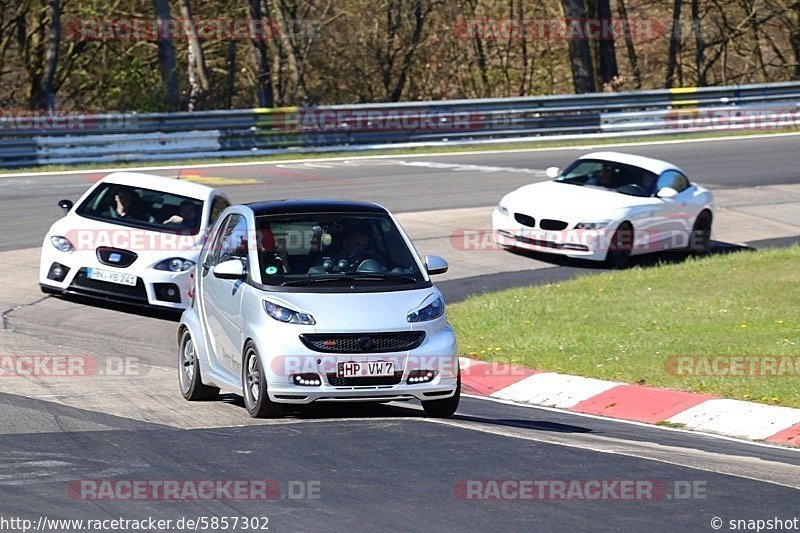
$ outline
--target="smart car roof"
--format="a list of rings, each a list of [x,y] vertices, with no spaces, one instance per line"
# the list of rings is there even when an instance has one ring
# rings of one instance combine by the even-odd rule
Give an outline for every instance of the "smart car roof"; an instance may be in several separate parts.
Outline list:
[[[578,159],[595,159],[625,164],[632,165],[644,169],[657,175],[659,175],[668,170],[676,170],[682,172],[679,167],[664,161],[637,155],[609,151],[605,152],[594,152],[582,156]]]
[[[276,214],[336,212],[373,213],[386,214],[387,210],[380,205],[368,202],[340,200],[318,199],[283,199],[250,203],[244,204],[252,210],[256,216]]]

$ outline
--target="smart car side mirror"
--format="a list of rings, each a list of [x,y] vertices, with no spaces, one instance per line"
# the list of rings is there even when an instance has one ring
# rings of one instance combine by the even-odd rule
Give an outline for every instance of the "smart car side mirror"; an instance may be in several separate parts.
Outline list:
[[[560,170],[558,167],[553,166],[549,167],[545,170],[546,175],[550,178],[556,178],[559,174]]]
[[[674,198],[678,195],[678,191],[673,188],[669,187],[663,187],[657,192],[656,196],[663,199],[670,199]]]
[[[429,275],[433,275],[442,274],[448,271],[449,266],[447,262],[444,258],[433,255],[425,256],[424,263],[425,261],[426,270]]]
[[[63,199],[59,200],[57,205],[60,207],[67,213],[71,210],[74,204],[71,200]]]
[[[243,263],[240,259],[231,259],[215,265],[212,271],[214,276],[221,279],[230,279],[235,280],[243,278],[245,275],[245,271]]]

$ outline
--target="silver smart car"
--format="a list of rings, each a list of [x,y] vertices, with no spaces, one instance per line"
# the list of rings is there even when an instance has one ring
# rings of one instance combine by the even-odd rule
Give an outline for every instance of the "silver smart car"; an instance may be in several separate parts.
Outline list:
[[[445,260],[431,255],[421,259],[397,221],[385,208],[371,203],[324,200],[280,200],[227,207],[214,226],[201,253],[195,275],[192,303],[182,316],[178,332],[180,389],[186,400],[214,399],[221,388],[243,395],[246,407],[252,417],[275,417],[281,414],[281,404],[307,404],[313,402],[381,402],[418,399],[428,416],[442,417],[454,414],[460,399],[460,378],[455,334],[446,319],[443,297],[428,277],[448,270]]]

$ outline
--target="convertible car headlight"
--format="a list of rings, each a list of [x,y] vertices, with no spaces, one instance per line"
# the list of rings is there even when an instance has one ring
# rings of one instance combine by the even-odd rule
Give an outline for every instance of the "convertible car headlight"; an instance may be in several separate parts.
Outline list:
[[[598,220],[596,221],[591,221],[581,222],[576,225],[574,229],[579,229],[592,230],[605,228],[607,226],[611,223],[611,220]]]
[[[439,297],[431,303],[417,310],[410,312],[407,316],[407,320],[412,323],[428,321],[436,319],[442,316],[444,312],[444,304],[441,298]]]
[[[316,324],[315,320],[312,315],[292,310],[265,300],[263,302],[264,308],[268,315],[279,322],[307,325],[312,325]]]
[[[500,202],[497,206],[497,210],[502,214],[508,216],[509,214],[509,212],[507,208],[501,203]]]
[[[51,244],[57,249],[62,252],[70,252],[74,250],[72,243],[65,237],[61,236],[51,236]]]
[[[183,272],[189,270],[195,266],[195,262],[181,258],[170,258],[165,260],[164,260],[155,265],[154,269],[174,272]]]

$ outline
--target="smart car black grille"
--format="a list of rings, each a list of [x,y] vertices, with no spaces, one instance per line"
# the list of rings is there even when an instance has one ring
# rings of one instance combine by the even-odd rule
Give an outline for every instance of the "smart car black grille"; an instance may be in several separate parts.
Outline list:
[[[123,268],[130,266],[139,257],[136,253],[126,250],[107,247],[100,247],[95,251],[99,262],[106,265]]]
[[[548,219],[540,219],[540,228],[544,230],[555,231],[560,231],[566,229],[568,225],[568,223],[564,221]]]
[[[535,221],[534,217],[519,213],[515,213],[514,217],[517,222],[526,226],[531,227],[535,227]]]
[[[106,296],[110,298],[129,300],[137,302],[148,302],[145,286],[141,278],[137,278],[137,282],[136,286],[131,286],[96,280],[86,277],[86,268],[81,268],[77,273],[70,287],[70,291],[91,296]]]
[[[306,347],[317,352],[336,353],[376,353],[408,351],[416,348],[421,345],[425,337],[425,331],[410,331],[406,332],[380,333],[330,334],[300,334],[300,339]]]
[[[402,378],[403,372],[401,371],[396,371],[393,376],[369,377],[345,377],[343,378],[337,377],[336,373],[327,373],[327,378],[330,385],[338,387],[347,386],[389,386],[399,384]]]

